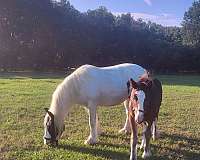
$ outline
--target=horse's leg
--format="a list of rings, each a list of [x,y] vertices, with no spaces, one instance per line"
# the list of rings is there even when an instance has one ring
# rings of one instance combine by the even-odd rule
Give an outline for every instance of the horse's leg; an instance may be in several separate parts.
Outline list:
[[[145,132],[147,128],[146,124],[143,124],[142,138],[142,143],[141,141],[140,149],[144,148],[144,146],[146,142],[145,136]]]
[[[145,134],[146,143],[144,143],[144,151],[142,157],[145,158],[150,157],[151,156],[150,145],[151,131],[151,127],[152,123],[153,122],[149,123],[146,129]]]
[[[129,104],[129,100],[125,100],[124,102],[124,106],[126,111],[126,120],[124,126],[120,131],[119,129],[119,133],[124,133],[122,132],[129,133],[130,131],[130,126],[129,121],[128,110]]]
[[[88,103],[89,115],[89,120],[90,134],[85,142],[85,144],[95,144],[97,140],[97,134],[96,119],[96,105],[94,103],[90,102]]]
[[[100,135],[102,134],[102,131],[100,127],[100,124],[97,113],[96,114],[96,122],[97,130],[97,134]]]
[[[131,131],[131,138],[130,143],[131,147],[130,160],[137,160],[137,143],[138,139],[137,130],[137,124],[136,124],[134,116],[129,116],[129,119]]]

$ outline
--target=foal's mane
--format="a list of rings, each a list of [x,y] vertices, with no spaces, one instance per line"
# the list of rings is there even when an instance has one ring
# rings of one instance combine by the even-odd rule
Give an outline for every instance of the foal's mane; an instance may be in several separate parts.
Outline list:
[[[151,87],[153,83],[153,78],[151,74],[150,76],[150,72],[145,71],[147,72],[140,77],[138,82],[137,82],[139,86],[144,86],[141,88],[147,88],[145,89],[150,88],[151,88]]]
[[[144,74],[139,77],[139,82],[143,82],[152,80],[152,74],[151,76],[150,72],[146,71]]]

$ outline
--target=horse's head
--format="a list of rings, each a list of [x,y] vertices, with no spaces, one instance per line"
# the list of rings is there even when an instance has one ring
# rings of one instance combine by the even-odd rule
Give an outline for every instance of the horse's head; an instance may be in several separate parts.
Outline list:
[[[44,134],[43,138],[44,140],[44,144],[55,146],[59,145],[58,144],[58,140],[61,136],[64,130],[64,125],[62,125],[62,127],[59,126],[55,120],[55,117],[52,112],[50,112],[46,107],[45,110],[47,112],[44,119]]]
[[[144,108],[145,99],[147,96],[146,94],[148,90],[151,86],[152,84],[150,80],[148,79],[142,79],[137,82],[136,82],[132,79],[130,79],[128,83],[130,84],[128,86],[127,84],[129,94],[130,100],[129,107],[134,111],[135,117],[135,121],[139,124],[143,122],[144,121],[144,117],[145,107]]]

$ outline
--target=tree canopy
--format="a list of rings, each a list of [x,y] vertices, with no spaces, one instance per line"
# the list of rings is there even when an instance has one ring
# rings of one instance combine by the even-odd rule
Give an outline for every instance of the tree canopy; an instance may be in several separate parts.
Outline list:
[[[186,43],[184,44],[196,47],[200,46],[200,1],[194,1],[192,6],[190,7],[188,11],[186,11],[184,15],[183,26],[183,32],[184,30],[183,39],[183,43]]]
[[[189,71],[200,71],[200,53],[199,55],[200,42],[199,38],[200,30],[199,26],[200,2],[194,2],[193,4],[185,14],[183,23],[183,27],[166,27],[150,22],[145,22],[140,19],[136,21],[129,13],[120,15],[114,15],[102,6],[94,10],[89,10],[86,12],[82,13],[77,10],[66,0],[61,0],[60,2],[48,0],[8,0],[6,1],[0,1],[0,69],[3,70],[62,70],[71,67],[75,67],[86,63],[103,66],[126,62],[136,63],[153,70],[164,72]]]

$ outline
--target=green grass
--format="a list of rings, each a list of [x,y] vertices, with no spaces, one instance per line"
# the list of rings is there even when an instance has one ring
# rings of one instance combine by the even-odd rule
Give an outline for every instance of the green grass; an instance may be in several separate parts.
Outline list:
[[[56,87],[64,78],[64,74],[59,74],[55,75],[51,74],[19,73],[0,73],[0,159],[20,159],[18,160],[29,159],[50,159],[91,160],[125,160],[129,158],[129,135],[122,135],[118,134],[118,130],[123,126],[125,118],[124,107],[120,105],[108,109],[103,107],[98,109],[98,113],[101,121],[101,124],[104,134],[98,138],[98,144],[91,146],[84,145],[84,141],[87,137],[89,133],[88,121],[88,117],[83,108],[77,105],[73,107],[65,122],[66,129],[62,138],[59,143],[59,148],[51,148],[43,145],[43,120],[45,113],[43,108],[50,106],[51,96]],[[159,116],[158,126],[161,133],[160,139],[151,143],[151,149],[154,155],[149,159],[158,160],[200,160],[200,76],[157,76],[162,81],[164,93],[163,100]],[[138,159],[141,160],[142,151],[138,151]]]

